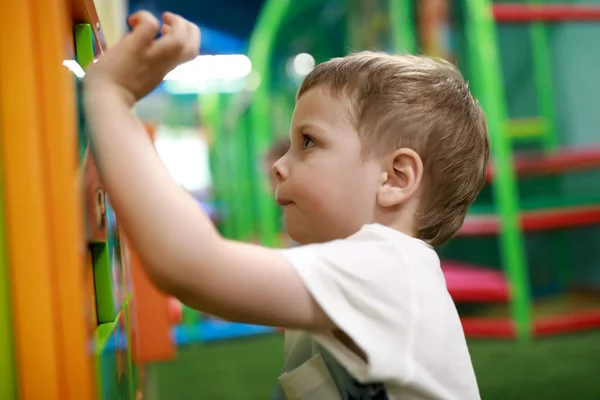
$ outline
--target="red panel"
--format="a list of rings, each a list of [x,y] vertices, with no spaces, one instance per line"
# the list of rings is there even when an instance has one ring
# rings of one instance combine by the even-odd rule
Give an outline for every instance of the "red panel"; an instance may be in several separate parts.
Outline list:
[[[522,4],[508,4],[494,4],[492,7],[494,19],[500,22],[520,22],[543,21],[551,22],[572,21],[600,21],[600,7],[591,5],[555,4],[540,5]]]
[[[589,225],[600,223],[600,205],[593,206],[562,208],[528,212],[521,214],[521,228],[525,231],[545,230]],[[467,217],[458,234],[462,236],[470,236],[493,235],[498,234],[500,230],[500,221],[498,215],[477,215]]]
[[[180,324],[182,321],[182,304],[175,298],[169,295],[168,300],[169,317],[170,319],[172,324],[175,325]]]
[[[461,318],[464,332],[467,337],[472,338],[515,338],[516,336],[513,322],[508,318],[476,318],[473,317],[469,318]]]
[[[578,331],[600,327],[600,310],[593,310],[589,311],[583,311],[565,315],[560,315],[541,318],[537,318],[533,327],[533,332],[535,336],[543,336],[554,335]],[[466,336],[470,338],[516,338],[516,331],[513,322],[508,318],[486,318],[488,317],[472,318],[461,318],[462,325]]]
[[[595,168],[600,168],[600,149],[570,149],[551,154],[542,154],[517,156],[515,160],[515,171],[518,176],[547,175],[553,175],[562,173]],[[493,169],[491,164],[487,172],[487,181],[490,182],[493,177]]]
[[[600,327],[600,310],[594,310],[590,311],[583,311],[566,315],[560,315],[536,319],[534,323],[534,333],[536,336],[540,336],[564,333]]]
[[[455,302],[502,302],[509,300],[509,286],[502,272],[485,268],[473,266],[450,262],[442,262],[442,267],[449,293]]]

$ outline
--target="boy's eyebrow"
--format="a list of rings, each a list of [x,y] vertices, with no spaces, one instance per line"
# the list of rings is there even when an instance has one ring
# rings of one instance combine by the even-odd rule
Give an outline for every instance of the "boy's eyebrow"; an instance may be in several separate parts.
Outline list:
[[[321,134],[325,133],[325,129],[324,129],[317,124],[313,122],[304,122],[300,124],[299,124],[297,128],[297,131],[302,132],[306,130],[315,131],[316,129],[317,133],[321,133]]]

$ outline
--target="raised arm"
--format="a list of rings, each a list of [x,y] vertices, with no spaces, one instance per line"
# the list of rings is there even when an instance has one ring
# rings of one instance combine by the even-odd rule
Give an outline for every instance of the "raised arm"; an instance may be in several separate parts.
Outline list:
[[[197,27],[178,16],[168,13],[163,16],[164,26],[149,13],[140,12],[130,18],[131,32],[90,67],[84,80],[84,101],[94,150],[102,180],[121,223],[142,260],[147,273],[157,287],[195,308],[230,320],[269,325],[308,329],[330,329],[334,326],[315,302],[298,275],[280,252],[258,246],[224,240],[214,228],[210,220],[188,195],[173,181],[159,159],[140,122],[131,111],[133,104],[152,90],[173,67],[195,57],[199,47],[199,32]],[[161,29],[163,36],[156,39]]]

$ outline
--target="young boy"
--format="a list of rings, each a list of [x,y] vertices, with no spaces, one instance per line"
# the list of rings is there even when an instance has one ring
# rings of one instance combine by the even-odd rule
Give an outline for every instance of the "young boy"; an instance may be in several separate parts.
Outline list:
[[[199,45],[199,30],[175,14],[165,13],[162,26],[149,14],[143,11],[130,17],[131,32],[89,68],[85,81],[85,106],[91,129],[91,137],[101,176],[128,237],[144,261],[146,272],[157,287],[197,309],[232,321],[286,327],[284,372],[278,380],[282,399],[479,399],[478,388],[459,318],[445,285],[438,257],[432,247],[450,239],[460,227],[468,209],[483,185],[489,149],[485,116],[457,70],[448,63],[420,57],[362,53],[321,63],[302,83],[290,129],[291,149],[273,167],[278,182],[276,196],[284,211],[289,236],[305,246],[281,251],[223,239],[190,197],[173,182],[159,160],[141,125],[129,109],[157,85],[171,68],[196,56]]]

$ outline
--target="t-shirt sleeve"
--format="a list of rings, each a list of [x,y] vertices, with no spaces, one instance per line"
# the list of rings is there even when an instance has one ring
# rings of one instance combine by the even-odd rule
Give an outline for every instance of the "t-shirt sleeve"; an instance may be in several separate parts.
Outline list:
[[[347,348],[330,332],[312,332],[315,339],[323,346],[360,382],[376,382],[401,376],[409,379],[411,366],[410,349],[414,334],[415,302],[411,300],[413,296],[410,269],[404,252],[396,241],[377,232],[364,229],[347,239],[283,250],[284,254],[299,275],[317,303],[342,332],[346,334],[365,354],[366,361]]]

